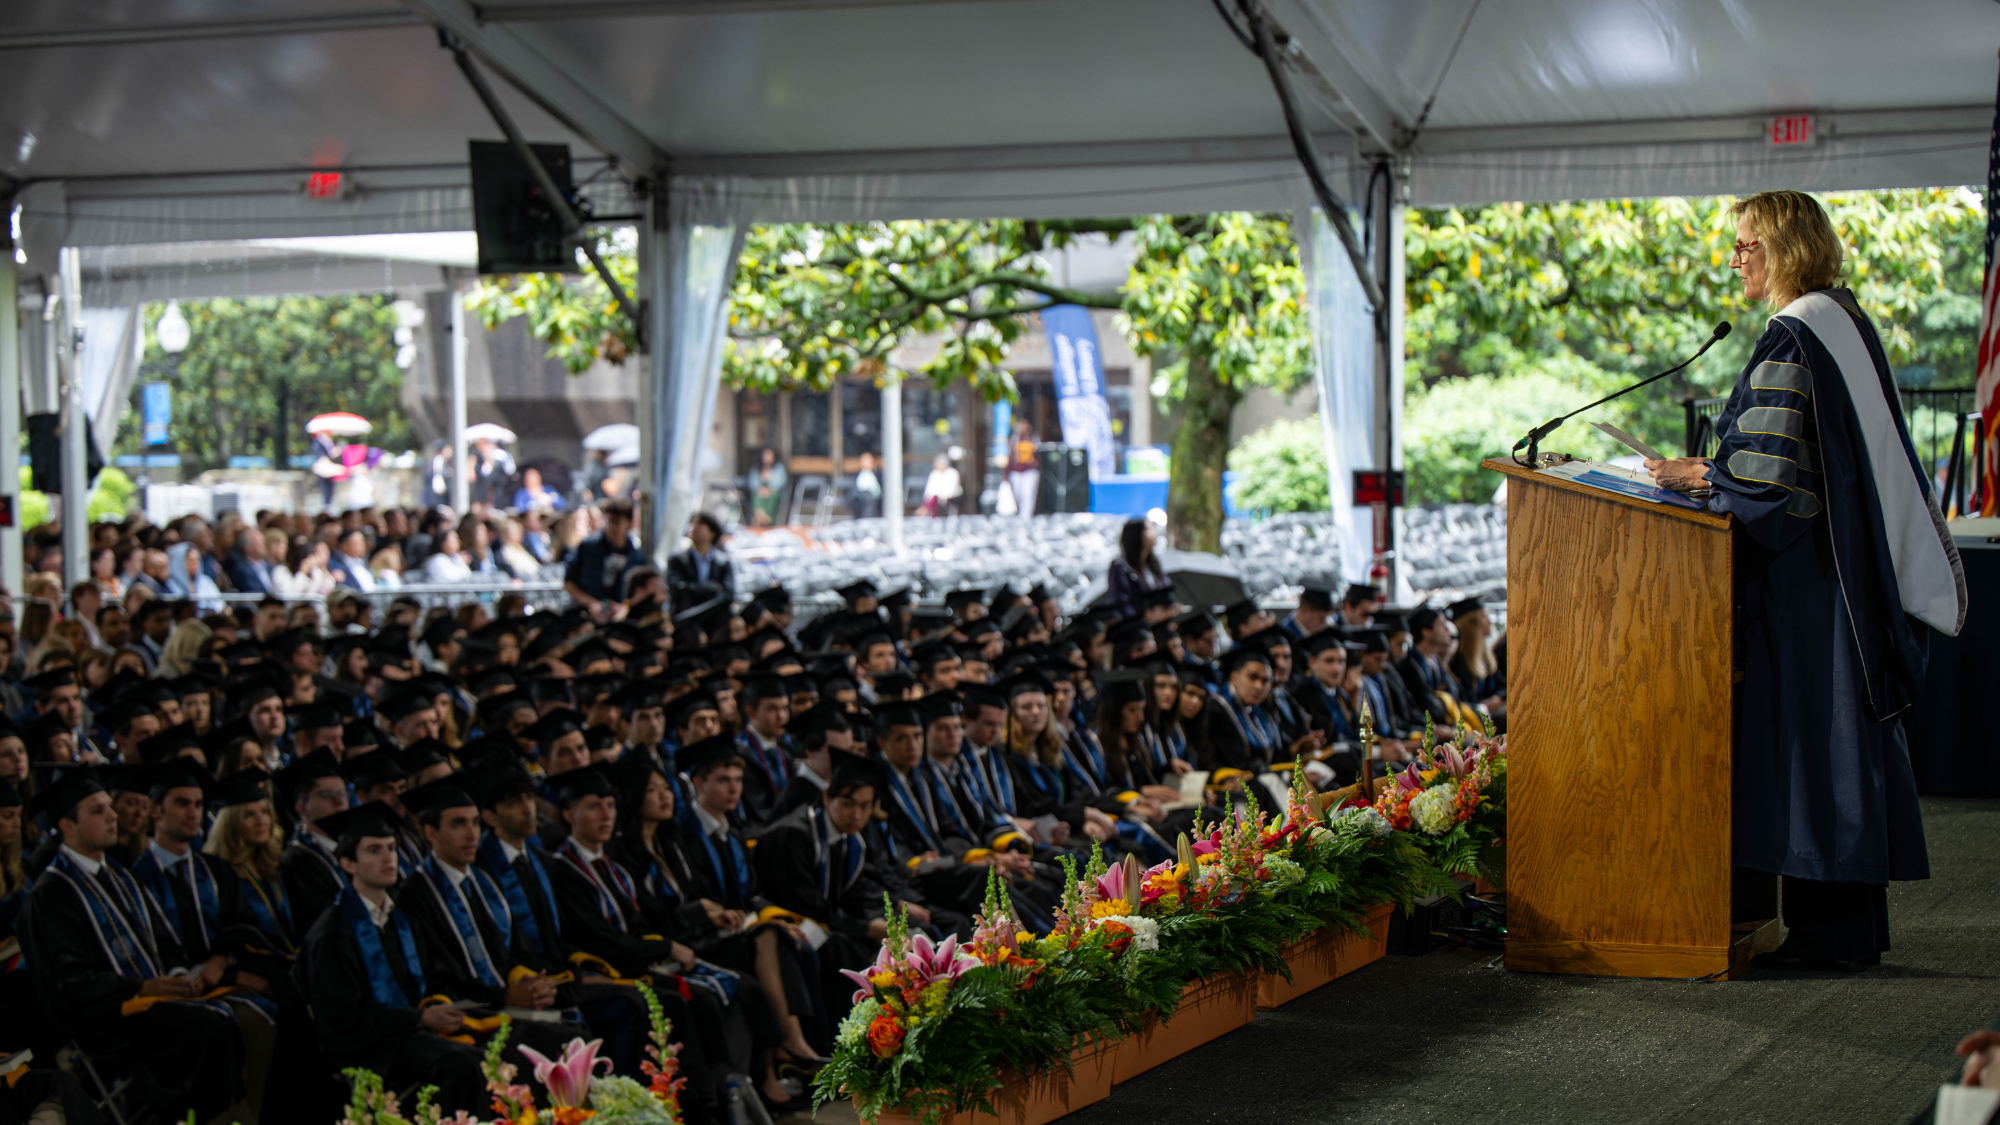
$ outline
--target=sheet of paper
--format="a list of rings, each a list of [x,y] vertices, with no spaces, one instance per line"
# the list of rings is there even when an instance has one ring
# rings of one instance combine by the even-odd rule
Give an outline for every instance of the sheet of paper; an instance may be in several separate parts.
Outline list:
[[[1612,424],[1592,421],[1591,426],[1649,460],[1664,460],[1668,458],[1625,430]]]
[[[1538,473],[1583,484],[1651,502],[1699,510],[1704,504],[1685,495],[1658,487],[1644,470],[1627,469],[1605,463],[1582,461],[1571,462],[1539,470]]]
[[[1948,1084],[1940,1087],[1936,1103],[1935,1114],[1936,1125],[1985,1125],[1994,1120],[1996,1107],[2000,1107],[2000,1091],[1982,1088]]]

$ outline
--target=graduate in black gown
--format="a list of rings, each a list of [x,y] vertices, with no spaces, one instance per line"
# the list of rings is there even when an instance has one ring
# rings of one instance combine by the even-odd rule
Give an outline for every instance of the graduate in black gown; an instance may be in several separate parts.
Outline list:
[[[308,756],[281,773],[275,783],[293,810],[294,826],[279,862],[280,880],[291,909],[293,925],[301,941],[314,922],[331,907],[347,881],[335,857],[336,841],[315,823],[321,819],[344,811],[349,807],[348,790],[339,766],[330,753],[322,751]]]
[[[1918,703],[1931,630],[1956,635],[1966,619],[1967,591],[1963,571],[1902,416],[1896,383],[1876,329],[1849,289],[1839,288],[1843,242],[1817,202],[1803,193],[1777,190],[1740,199],[1734,266],[1745,280],[1745,298],[1776,308],[1717,420],[1718,449],[1714,458],[1655,461],[1646,465],[1665,488],[1712,488],[1709,508],[1736,516],[1735,595],[1741,682],[1735,719],[1733,850],[1736,865],[1782,876],[1786,943],[1755,962],[1773,969],[1859,969],[1877,963],[1889,946],[1886,883],[1930,875],[1920,809],[1900,716]]]
[[[264,1018],[208,996],[218,982],[204,979],[175,942],[173,932],[136,879],[104,856],[117,837],[117,821],[109,796],[86,768],[69,772],[37,793],[32,807],[59,833],[62,843],[36,883],[19,920],[20,937],[43,1007],[59,1030],[103,1062],[131,1070],[137,1077],[139,1095],[165,1119],[178,1119],[190,1110],[203,1121],[236,1104],[245,1090],[246,1046],[238,1020]]]

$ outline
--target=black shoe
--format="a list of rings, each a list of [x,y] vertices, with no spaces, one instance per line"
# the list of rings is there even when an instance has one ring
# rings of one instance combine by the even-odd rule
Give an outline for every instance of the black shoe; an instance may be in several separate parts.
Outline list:
[[[1860,972],[1881,962],[1879,957],[1866,961],[1856,961],[1811,957],[1798,952],[1781,948],[1768,952],[1755,955],[1751,962],[1752,966],[1761,969],[1783,972]]]

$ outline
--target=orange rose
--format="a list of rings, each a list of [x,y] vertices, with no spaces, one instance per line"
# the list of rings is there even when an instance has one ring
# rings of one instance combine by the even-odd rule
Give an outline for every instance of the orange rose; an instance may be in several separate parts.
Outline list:
[[[886,1014],[876,1016],[869,1026],[867,1037],[871,1051],[878,1057],[887,1058],[899,1052],[905,1033],[904,1028],[892,1017]]]

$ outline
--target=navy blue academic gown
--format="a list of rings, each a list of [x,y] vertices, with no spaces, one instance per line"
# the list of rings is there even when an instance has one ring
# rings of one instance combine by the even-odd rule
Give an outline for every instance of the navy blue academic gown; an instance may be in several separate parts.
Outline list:
[[[1887,881],[1928,878],[1929,868],[1915,782],[1899,717],[1920,692],[1928,626],[1903,612],[1883,525],[1881,503],[1847,384],[1826,347],[1799,320],[1778,316],[1763,333],[1717,424],[1721,442],[1709,475],[1716,490],[1710,506],[1739,518],[1735,555],[1739,658],[1746,672],[1737,697],[1734,785],[1734,860],[1740,866],[1808,880],[1885,886]],[[1846,290],[1832,290],[1832,296],[1855,317],[1907,448],[1909,442],[1879,339]]]

